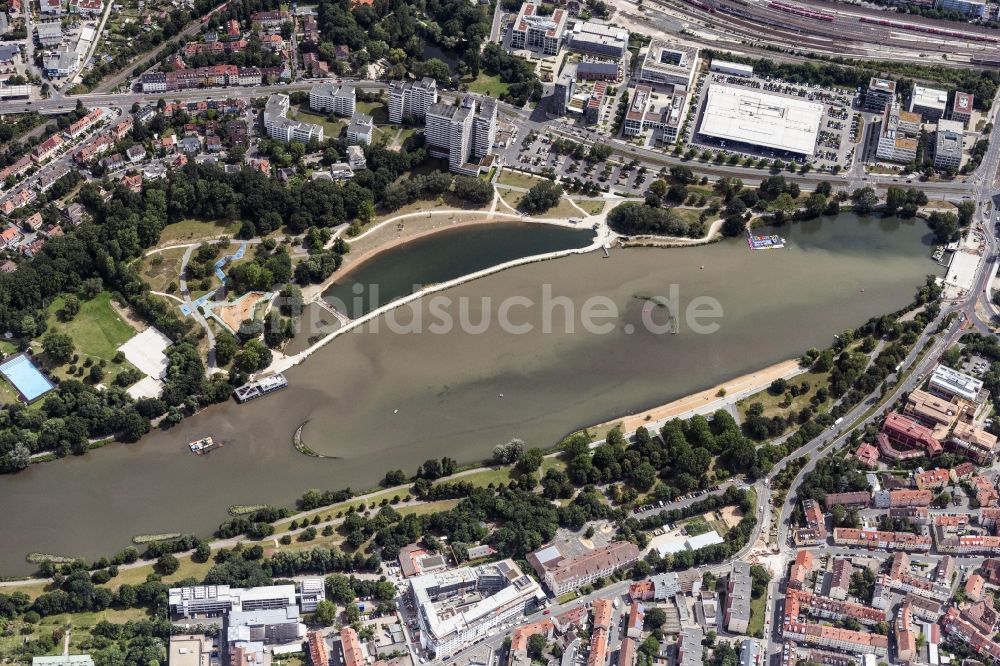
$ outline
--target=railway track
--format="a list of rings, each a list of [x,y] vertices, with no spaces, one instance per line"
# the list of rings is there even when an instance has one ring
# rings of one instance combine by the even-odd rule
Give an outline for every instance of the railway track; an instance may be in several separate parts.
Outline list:
[[[941,63],[947,54],[949,66],[966,67],[976,66],[971,60],[989,60],[1000,58],[1000,37],[981,30],[963,30],[922,22],[914,22],[881,16],[857,15],[853,13],[833,12],[814,3],[807,5],[792,4],[784,0],[764,0],[752,3],[739,0],[649,0],[649,4],[668,10],[692,22],[751,43],[771,44],[832,55]],[[760,40],[762,26],[767,26],[767,41]],[[927,54],[935,54],[942,58],[921,59]]]

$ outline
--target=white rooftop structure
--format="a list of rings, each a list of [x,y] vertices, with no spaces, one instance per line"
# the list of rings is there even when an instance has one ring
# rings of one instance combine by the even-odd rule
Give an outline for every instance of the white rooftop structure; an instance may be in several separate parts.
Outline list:
[[[750,65],[717,59],[713,59],[710,65],[710,71],[741,76],[753,76],[754,68]]]
[[[175,615],[189,616],[198,614],[215,615],[236,611],[245,611],[267,609],[280,609],[296,605],[296,592],[293,584],[238,588],[225,585],[208,585],[174,588],[169,588],[168,599],[170,612]]]
[[[301,580],[299,585],[300,595],[300,606],[303,612],[307,613],[315,611],[319,602],[325,600],[325,582],[323,577],[309,577]]]
[[[90,655],[59,655],[57,656],[44,656],[32,658],[32,666],[94,666],[94,661]]]
[[[766,93],[756,89],[710,85],[698,133],[717,139],[758,146],[796,154],[809,156],[813,155],[824,110],[823,104]]]
[[[937,112],[938,117],[943,116],[947,107],[948,92],[943,90],[916,85],[914,87],[909,109],[910,111]]]
[[[687,549],[692,551],[712,545],[724,543],[724,539],[714,530],[695,536],[689,538],[686,542]]]
[[[942,392],[953,396],[957,396],[971,402],[976,402],[978,397],[984,386],[983,381],[952,369],[947,366],[939,364],[934,370],[930,378],[928,386],[932,391]]]
[[[117,349],[123,352],[127,360],[148,376],[157,379],[162,379],[166,374],[168,362],[164,352],[173,342],[154,327],[152,326],[135,335]]]
[[[435,652],[438,658],[450,655],[484,637],[501,624],[517,621],[540,600],[544,599],[544,594],[536,581],[522,572],[512,559],[478,566],[440,571],[409,578],[410,592],[418,611],[421,642],[424,648]]]

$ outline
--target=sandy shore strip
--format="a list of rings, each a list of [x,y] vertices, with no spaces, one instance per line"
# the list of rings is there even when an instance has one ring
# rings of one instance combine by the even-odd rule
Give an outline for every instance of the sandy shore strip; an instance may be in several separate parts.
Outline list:
[[[602,433],[618,425],[622,426],[623,433],[632,433],[641,426],[649,428],[660,427],[665,422],[675,418],[686,418],[698,414],[708,414],[729,406],[768,387],[773,381],[780,378],[789,379],[805,372],[796,359],[791,359],[733,379],[713,387],[657,407],[603,423],[588,429]],[[720,397],[721,390],[726,394]]]
[[[384,252],[443,230],[482,225],[501,223],[545,224],[595,232],[592,219],[585,219],[581,224],[573,225],[559,218],[535,218],[499,212],[448,210],[435,211],[433,215],[422,214],[379,226],[354,240],[346,237],[351,249],[345,256],[341,267],[320,284],[304,286],[302,290],[304,302],[315,300],[335,282],[342,281],[354,269]],[[602,216],[592,216],[596,220]]]

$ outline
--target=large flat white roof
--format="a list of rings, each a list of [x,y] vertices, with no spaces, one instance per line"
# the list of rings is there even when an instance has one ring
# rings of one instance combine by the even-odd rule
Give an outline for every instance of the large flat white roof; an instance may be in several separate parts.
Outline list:
[[[713,85],[708,90],[699,133],[716,138],[806,155],[813,155],[824,108],[822,104],[770,94],[753,89]]]

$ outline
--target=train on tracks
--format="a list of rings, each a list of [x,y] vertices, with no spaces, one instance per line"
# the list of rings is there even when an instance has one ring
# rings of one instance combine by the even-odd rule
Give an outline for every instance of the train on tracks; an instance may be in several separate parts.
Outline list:
[[[969,41],[993,43],[1000,43],[1000,39],[985,34],[962,32],[952,30],[937,28],[929,25],[905,23],[891,20],[866,17],[860,17],[858,22],[888,27],[894,29],[918,32],[938,36]]]

